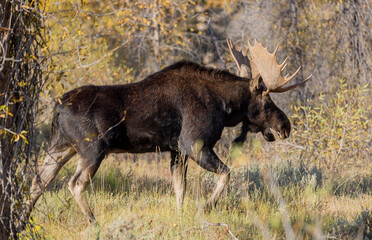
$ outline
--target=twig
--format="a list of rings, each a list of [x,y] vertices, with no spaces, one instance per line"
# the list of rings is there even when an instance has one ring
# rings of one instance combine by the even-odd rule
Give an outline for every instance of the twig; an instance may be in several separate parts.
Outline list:
[[[98,63],[108,56],[116,51],[130,41],[128,40],[126,41],[124,41],[118,46],[111,50],[102,57],[99,59],[89,64],[83,64],[81,61],[80,51],[79,50],[80,46],[78,45],[77,44],[76,51],[78,55],[79,62],[79,66],[75,68],[78,68],[76,69],[83,68],[87,68]]]
[[[306,148],[302,146],[295,144],[287,142],[281,142],[278,144],[282,145],[286,145],[297,148],[303,150],[307,149]]]
[[[223,223],[214,223],[206,222],[204,226],[202,227],[195,227],[187,229],[183,231],[178,234],[177,233],[177,237],[179,235],[185,234],[184,233],[192,231],[197,230],[201,231],[206,229],[210,227],[211,226],[222,226],[226,227],[226,228],[231,236],[234,240],[238,240],[239,239],[235,237],[235,236],[230,229],[227,224]]]

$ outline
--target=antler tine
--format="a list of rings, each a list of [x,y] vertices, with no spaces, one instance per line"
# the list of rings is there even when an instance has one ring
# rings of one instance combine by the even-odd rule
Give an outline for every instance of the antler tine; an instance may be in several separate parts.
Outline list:
[[[233,52],[233,49],[234,47],[232,43],[231,39],[227,39],[227,43],[231,54],[238,67],[239,71],[241,70],[240,67],[239,63],[236,58]]]
[[[286,81],[287,82],[293,79],[297,74],[299,72],[301,68],[301,66],[294,72],[296,73],[293,73],[291,77],[287,78],[286,77],[284,78]]]
[[[309,77],[308,77],[304,80],[301,82],[285,88],[280,88],[272,90],[269,91],[271,92],[280,93],[285,92],[292,89],[296,88],[303,85],[304,84],[312,77],[312,74],[310,74]]]
[[[283,72],[287,65],[286,63],[282,68],[281,66],[281,72]]]
[[[276,56],[276,53],[279,47],[279,45],[277,45],[277,46],[272,54],[272,55]]]
[[[283,66],[287,64],[286,63],[288,59],[288,57],[286,57],[284,61],[279,65],[279,68],[284,69]]]

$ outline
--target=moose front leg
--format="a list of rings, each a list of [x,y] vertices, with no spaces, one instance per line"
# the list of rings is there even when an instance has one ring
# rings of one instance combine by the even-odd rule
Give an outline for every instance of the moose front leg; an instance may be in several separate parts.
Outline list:
[[[176,197],[177,207],[177,208],[179,212],[182,210],[182,206],[185,193],[186,189],[186,185],[187,165],[187,156],[184,156],[176,152],[171,152],[171,171],[173,180],[173,184]]]
[[[230,169],[222,162],[211,148],[205,145],[196,155],[194,159],[198,165],[207,170],[215,173],[219,175],[219,179],[216,185],[216,187],[210,198],[208,199],[206,203],[202,208],[208,210],[215,206],[220,198],[221,194],[227,185],[229,181],[230,177]]]
[[[240,135],[236,138],[234,139],[233,143],[236,144],[240,145],[243,144],[246,139],[248,132],[251,132],[249,125],[247,121],[243,121]]]

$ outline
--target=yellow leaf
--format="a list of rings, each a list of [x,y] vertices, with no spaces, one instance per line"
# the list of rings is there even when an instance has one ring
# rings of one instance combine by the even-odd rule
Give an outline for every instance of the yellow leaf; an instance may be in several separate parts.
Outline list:
[[[27,145],[28,143],[27,138],[23,135],[21,134],[19,134],[19,138],[20,137],[24,140]],[[18,136],[18,135],[17,134],[17,136]]]

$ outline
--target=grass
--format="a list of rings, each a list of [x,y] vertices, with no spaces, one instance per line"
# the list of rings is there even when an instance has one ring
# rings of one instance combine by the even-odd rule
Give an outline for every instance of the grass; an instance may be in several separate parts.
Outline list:
[[[341,176],[336,177],[328,175],[315,167],[295,165],[291,162],[278,162],[273,166],[263,163],[232,163],[232,177],[228,187],[215,210],[205,213],[198,211],[213,189],[216,177],[190,162],[188,177],[188,189],[182,214],[177,214],[175,199],[173,192],[169,167],[169,156],[163,155],[159,161],[147,161],[152,155],[139,157],[136,161],[124,159],[120,155],[106,158],[87,192],[87,197],[100,226],[97,228],[88,224],[68,190],[66,184],[66,179],[73,173],[75,166],[74,159],[63,171],[54,182],[52,190],[45,193],[43,197],[38,203],[33,215],[35,222],[41,226],[40,233],[48,239],[94,239],[98,236],[103,239],[136,239],[140,238],[159,239],[231,239],[228,229],[239,239],[261,239],[264,234],[280,239],[286,236],[281,214],[276,198],[264,174],[271,171],[276,177],[288,211],[291,225],[295,235],[308,240],[317,234],[336,237],[346,230],[356,228],[346,236],[350,237],[357,233],[356,222],[360,214],[372,213],[372,174],[345,179]],[[229,227],[211,225],[209,223],[224,223]]]

